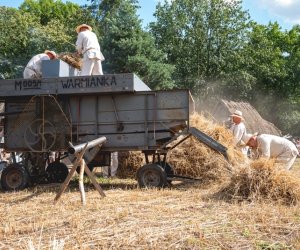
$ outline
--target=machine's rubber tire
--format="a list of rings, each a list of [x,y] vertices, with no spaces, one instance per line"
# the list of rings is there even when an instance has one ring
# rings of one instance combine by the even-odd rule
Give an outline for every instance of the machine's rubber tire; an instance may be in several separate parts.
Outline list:
[[[47,179],[49,183],[61,183],[65,180],[68,175],[69,171],[67,167],[64,163],[58,162],[51,162],[47,167],[46,171],[47,175]]]
[[[3,169],[1,176],[1,185],[3,189],[3,190],[7,191],[18,190],[22,190],[26,188],[29,182],[30,178],[30,177],[25,167],[19,164],[12,164]]]
[[[137,173],[137,177],[138,183],[140,187],[147,187],[149,188],[154,187],[161,188],[166,186],[167,184],[167,175],[165,171],[160,165],[155,163],[150,163],[152,164],[147,164],[143,166],[139,169]]]

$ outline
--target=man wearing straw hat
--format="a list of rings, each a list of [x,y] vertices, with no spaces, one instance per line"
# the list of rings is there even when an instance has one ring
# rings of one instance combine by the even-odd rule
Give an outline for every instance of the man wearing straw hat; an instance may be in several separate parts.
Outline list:
[[[42,73],[41,68],[43,59],[44,60],[52,60],[57,58],[57,56],[55,52],[54,51],[46,50],[44,51],[46,52],[33,56],[35,57],[32,57],[26,66],[24,70],[23,75],[24,79],[35,78],[40,78],[42,77]]]
[[[242,112],[238,110],[235,110],[230,116],[232,120],[232,124],[233,123],[230,128],[234,137],[234,141],[233,142],[234,146],[238,146],[242,145],[243,136],[246,134],[246,129],[244,124],[243,121],[244,120]],[[247,152],[247,147],[240,147],[241,150],[246,156]]]
[[[285,164],[285,169],[290,170],[296,158],[299,153],[294,143],[287,139],[286,138],[268,134],[260,134],[254,133],[256,134],[246,134],[244,137],[244,142],[250,147],[255,150],[257,157],[271,158],[275,158],[277,163]]]
[[[104,61],[104,57],[102,53],[101,52],[99,43],[96,35],[92,30],[91,26],[90,26],[86,24],[82,24],[76,27],[76,31],[78,35],[76,43],[76,47],[77,53],[82,55],[83,57],[82,65],[81,70],[81,75],[83,76],[94,75],[103,75],[103,73],[101,61]]]
[[[100,46],[96,34],[92,31],[92,27],[86,24],[82,24],[76,27],[76,31],[78,35],[76,43],[76,49],[79,54],[82,54],[83,58],[81,70],[80,76],[98,75],[103,75],[102,65],[101,62],[105,59],[100,49]],[[111,153],[110,177],[109,175],[109,167],[106,166],[102,168],[103,170],[103,176],[106,178],[111,177],[115,177],[117,171],[118,165],[118,152]]]

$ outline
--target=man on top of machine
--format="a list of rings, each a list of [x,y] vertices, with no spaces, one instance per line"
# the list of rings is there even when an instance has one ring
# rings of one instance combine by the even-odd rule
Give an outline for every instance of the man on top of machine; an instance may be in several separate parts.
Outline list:
[[[41,78],[42,76],[42,70],[41,72],[42,62],[44,60],[52,60],[57,58],[57,56],[55,52],[54,51],[46,50],[44,51],[46,52],[33,56],[26,66],[24,71],[23,74],[24,79],[37,78]]]

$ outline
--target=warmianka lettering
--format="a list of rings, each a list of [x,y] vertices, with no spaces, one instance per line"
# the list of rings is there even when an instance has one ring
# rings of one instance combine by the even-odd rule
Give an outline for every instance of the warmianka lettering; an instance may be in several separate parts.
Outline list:
[[[106,77],[104,76],[96,77],[98,76],[92,76],[94,77],[74,78],[69,78],[62,80],[61,79],[62,88],[66,89],[73,88],[97,88],[109,86],[113,86],[113,85],[117,86],[117,82],[115,76]]]

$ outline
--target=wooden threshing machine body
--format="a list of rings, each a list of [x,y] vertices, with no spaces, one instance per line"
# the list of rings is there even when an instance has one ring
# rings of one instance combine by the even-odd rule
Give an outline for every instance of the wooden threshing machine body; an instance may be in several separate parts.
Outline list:
[[[100,138],[105,138],[105,142],[101,147],[95,147],[85,154],[89,167],[110,164],[110,152],[119,151],[143,151],[145,155],[146,165],[142,166],[137,175],[140,186],[152,186],[161,187],[167,185],[167,179],[175,176],[171,167],[166,161],[167,152],[175,147],[184,140],[192,135],[205,144],[226,156],[226,148],[211,138],[195,128],[189,128],[189,117],[194,108],[193,100],[188,90],[175,90],[153,91],[134,74],[112,74],[92,76],[75,76],[74,69],[60,60],[52,60],[42,62],[43,79],[22,79],[0,80],[0,99],[4,104],[5,110],[1,114],[4,119],[4,150],[23,155],[22,162],[15,162],[4,169],[1,178],[2,187],[7,190],[22,189],[32,180],[37,183],[41,177],[48,182],[63,181],[68,173],[67,166],[61,162],[62,155],[66,155],[70,146],[83,144]],[[55,161],[49,164],[49,156],[51,152],[59,153]],[[152,155],[152,163],[148,160],[148,155]]]
[[[155,150],[177,132],[189,127],[189,114],[192,101],[188,90],[152,91],[134,74],[119,74],[114,75],[71,77],[65,77],[41,79],[25,79],[5,80],[1,81],[0,89],[1,97],[5,104],[5,110],[4,129],[5,133],[4,148],[9,151],[33,152],[66,151],[69,141],[75,144],[86,142],[105,135],[107,142],[103,146],[103,150],[107,151],[134,150]]]

